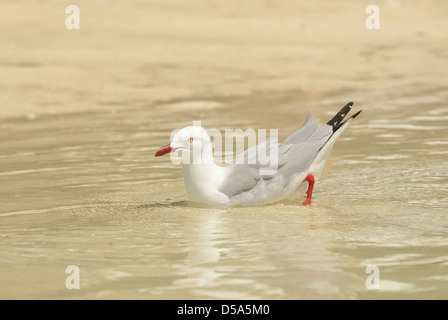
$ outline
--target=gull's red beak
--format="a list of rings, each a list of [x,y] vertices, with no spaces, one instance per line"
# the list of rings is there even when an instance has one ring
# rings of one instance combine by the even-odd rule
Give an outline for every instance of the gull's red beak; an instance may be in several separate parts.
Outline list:
[[[169,144],[161,148],[155,153],[155,157],[157,157],[162,156],[173,151],[173,150],[170,146]]]

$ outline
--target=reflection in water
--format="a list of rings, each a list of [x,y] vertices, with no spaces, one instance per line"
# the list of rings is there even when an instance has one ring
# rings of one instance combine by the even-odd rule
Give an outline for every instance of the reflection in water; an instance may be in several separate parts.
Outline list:
[[[219,278],[220,274],[215,271],[215,265],[219,260],[220,254],[215,242],[216,240],[216,234],[219,234],[219,217],[212,215],[206,215],[201,217],[194,222],[184,226],[183,233],[185,244],[188,249],[188,254],[182,263],[177,267],[182,278],[174,281],[174,287],[182,289],[210,287],[214,285],[215,281]]]

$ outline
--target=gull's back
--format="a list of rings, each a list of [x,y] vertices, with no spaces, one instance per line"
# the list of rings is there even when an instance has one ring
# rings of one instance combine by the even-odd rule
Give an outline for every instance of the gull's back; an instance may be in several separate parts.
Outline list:
[[[218,190],[229,197],[229,203],[240,204],[261,204],[276,201],[294,196],[300,196],[304,194],[307,183],[303,181],[309,173],[313,174],[317,179],[320,175],[337,138],[349,124],[347,120],[344,124],[342,121],[351,108],[353,103],[349,103],[338,112],[335,117],[325,124],[319,124],[319,119],[311,117],[311,111],[308,115],[303,126],[279,144],[275,144],[272,140],[267,140],[241,154],[230,164],[226,168],[226,177]],[[254,154],[271,154],[276,152],[278,161],[274,164],[263,164],[258,159],[254,159]],[[352,119],[357,116],[358,112],[348,120]]]

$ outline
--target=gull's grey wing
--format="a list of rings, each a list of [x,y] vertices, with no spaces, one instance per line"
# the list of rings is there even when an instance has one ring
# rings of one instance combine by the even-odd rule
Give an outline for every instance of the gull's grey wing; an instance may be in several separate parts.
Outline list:
[[[312,118],[311,115],[312,115],[311,110],[307,115],[307,117],[304,123],[301,128],[300,128],[288,137],[281,143],[284,144],[297,144],[306,140],[316,129],[319,123],[319,119],[317,118]]]
[[[223,184],[220,186],[219,191],[231,198],[237,195],[253,189],[257,184],[261,178],[259,173],[259,169],[255,165],[237,164],[227,165],[228,175]]]
[[[269,184],[271,179],[277,176],[282,176],[281,181],[288,184],[295,174],[303,172],[309,168],[317,154],[328,139],[332,133],[332,127],[326,124],[318,125],[319,119],[311,118],[311,113],[309,113],[304,125],[280,144],[275,143],[274,140],[267,140],[254,147],[247,150],[226,167],[227,175],[219,190],[230,198],[251,190],[260,183]],[[274,157],[276,152],[277,154],[275,163],[266,163],[266,161],[261,161],[257,156],[254,160],[254,155],[266,155],[268,159],[272,154]]]

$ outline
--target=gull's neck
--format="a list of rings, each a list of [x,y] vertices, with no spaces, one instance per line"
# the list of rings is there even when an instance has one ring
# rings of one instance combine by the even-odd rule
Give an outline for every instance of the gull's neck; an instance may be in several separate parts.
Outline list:
[[[189,199],[194,201],[203,202],[218,202],[225,203],[228,198],[217,190],[225,177],[225,172],[224,168],[219,166],[214,162],[212,145],[208,144],[202,148],[200,161],[195,161],[191,164],[182,164],[185,185]]]

